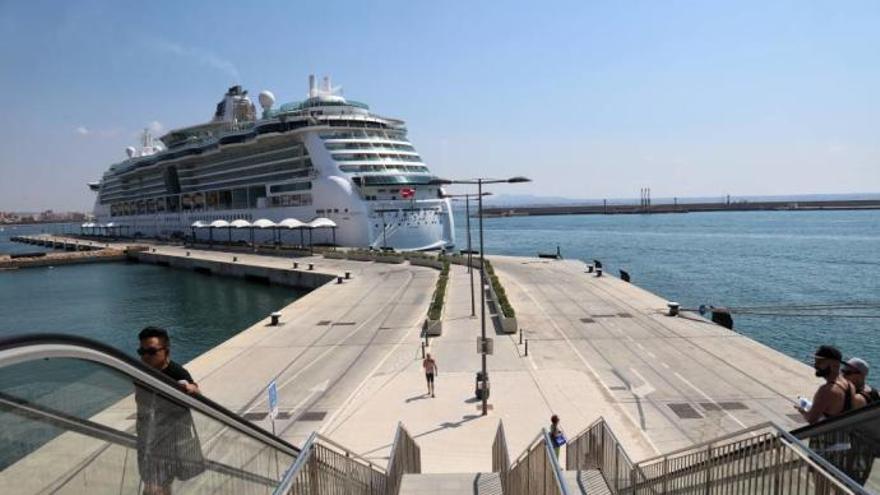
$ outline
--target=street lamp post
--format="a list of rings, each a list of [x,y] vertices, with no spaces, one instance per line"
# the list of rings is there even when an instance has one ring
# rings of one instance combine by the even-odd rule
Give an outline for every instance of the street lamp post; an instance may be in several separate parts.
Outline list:
[[[474,282],[472,256],[472,250],[469,203],[475,195],[473,194],[445,194],[443,198],[450,198],[454,200],[461,198],[465,202],[466,210],[466,219],[468,262],[468,271],[470,279],[471,305],[471,317],[476,318],[475,307]],[[493,194],[490,192],[486,192],[480,196],[487,196]]]
[[[485,351],[486,333],[486,325],[485,302],[486,285],[483,230],[482,189],[483,184],[516,183],[531,182],[528,178],[517,176],[507,179],[496,179],[480,178],[464,180],[434,179],[428,183],[432,185],[464,184],[471,185],[477,185],[478,190],[477,194],[478,202],[480,257],[481,308],[481,361],[482,381],[481,385],[482,393],[482,416],[487,415],[488,409],[487,396],[488,388],[487,359]]]

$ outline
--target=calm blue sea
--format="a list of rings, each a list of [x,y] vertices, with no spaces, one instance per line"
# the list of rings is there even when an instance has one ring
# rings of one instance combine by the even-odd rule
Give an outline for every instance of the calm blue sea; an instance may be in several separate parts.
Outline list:
[[[71,333],[93,338],[115,346],[133,355],[137,346],[136,333],[146,325],[156,325],[168,328],[172,335],[174,360],[186,362],[224,341],[280,308],[302,296],[305,292],[287,287],[273,286],[231,278],[206,276],[192,272],[146,264],[115,262],[0,271],[0,337],[25,332],[54,332]],[[33,225],[0,231],[0,252],[28,252],[41,250],[36,246],[8,242],[8,236],[45,231],[60,232],[65,227]]]
[[[737,308],[772,305],[817,304],[859,301],[880,304],[880,211],[797,212],[783,211],[604,216],[600,215],[494,218],[484,220],[487,253],[534,256],[537,252],[554,252],[557,245],[568,259],[601,260],[610,275],[627,269],[635,284],[691,308],[704,304]],[[178,358],[194,357],[300,295],[290,289],[216,277],[208,279],[198,274],[145,265],[105,264],[0,272],[0,336],[15,331],[64,329],[103,338],[124,348],[132,348],[131,334],[145,324],[162,323],[175,330]],[[852,310],[846,315],[866,315],[874,318],[846,318],[734,315],[736,330],[800,360],[809,361],[813,349],[822,342],[838,345],[847,356],[857,355],[880,367],[880,310]],[[0,232],[0,252],[37,250],[36,246],[12,244],[4,239],[10,235],[47,231],[75,231],[75,226],[21,226]],[[456,217],[457,242],[461,248],[466,244],[464,215]]]
[[[709,303],[716,306],[743,307],[864,301],[880,304],[880,211],[780,212],[738,212],[608,216],[596,215],[494,218],[483,220],[487,254],[533,255],[539,252],[554,252],[558,244],[565,259],[601,260],[608,273],[617,275],[620,268],[629,272],[635,284],[690,308]],[[848,315],[866,315],[874,318],[847,318],[734,315],[735,330],[800,360],[811,362],[812,351],[822,342],[838,345],[846,356],[859,356],[876,366],[880,377],[880,310],[851,310]],[[457,242],[462,248],[466,243],[464,215],[456,217]]]

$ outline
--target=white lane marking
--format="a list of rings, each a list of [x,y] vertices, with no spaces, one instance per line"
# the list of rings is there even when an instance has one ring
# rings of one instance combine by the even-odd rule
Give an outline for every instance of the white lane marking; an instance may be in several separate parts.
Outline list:
[[[386,354],[380,361],[360,383],[356,388],[336,410],[332,413],[328,419],[323,422],[322,426],[318,429],[319,433],[325,433],[333,422],[344,410],[348,408],[351,402],[360,394],[361,390],[365,387],[367,382],[373,378],[375,374],[405,341],[401,338]],[[413,328],[418,328],[417,323]],[[408,366],[412,363],[407,363]]]
[[[664,368],[669,369],[670,369],[670,366],[664,362],[660,362],[660,363]]]
[[[296,379],[313,365],[324,360],[325,356],[335,351],[364,328],[375,319],[385,315],[384,310],[394,302],[396,302],[399,297],[405,290],[414,277],[410,274],[410,279],[404,284],[402,284],[388,300],[381,310],[376,312],[359,325],[350,333],[337,343],[330,346],[311,361],[301,368],[294,374],[278,384],[278,388],[280,389],[294,381]]]
[[[708,401],[717,406],[721,410],[729,417],[743,428],[745,429],[747,426],[743,423],[731,413],[723,408],[713,399],[707,394],[697,387],[691,382],[685,378],[677,372],[674,372],[674,375],[700,394]]]
[[[310,402],[315,395],[318,395],[326,391],[329,385],[329,379],[328,379],[311,388],[305,398],[296,404],[289,412],[293,416],[293,412],[301,410],[304,407]]]
[[[535,362],[534,361],[533,356],[528,356],[528,359],[531,365],[534,370],[538,370],[538,368]]]
[[[545,321],[549,321],[554,328],[563,338],[571,349],[579,359],[592,374],[597,382],[604,387],[609,395],[613,399],[614,395],[608,386],[601,378],[595,369],[589,363],[571,341],[566,334],[549,314],[542,304],[539,303],[532,294],[521,285],[515,278],[511,277],[516,285],[520,287],[520,291],[532,300],[536,307],[540,308],[545,317]],[[642,438],[654,449],[655,453],[660,454],[661,452],[644,430],[639,427],[640,423],[630,412],[627,408],[618,403],[612,402],[612,404],[617,404],[619,408],[630,420],[642,434]]]
[[[631,392],[638,397],[642,398],[646,396],[656,390],[636,369],[631,367],[630,370],[642,383],[642,384],[636,387],[631,387]]]

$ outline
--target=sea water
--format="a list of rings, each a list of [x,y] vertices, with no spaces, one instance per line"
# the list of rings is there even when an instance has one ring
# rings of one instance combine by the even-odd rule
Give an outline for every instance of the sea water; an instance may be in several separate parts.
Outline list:
[[[703,304],[745,309],[771,305],[765,313],[805,313],[784,308],[794,305],[851,302],[873,303],[873,307],[836,313],[845,317],[795,315],[791,316],[733,314],[735,330],[799,360],[811,363],[813,350],[820,344],[838,345],[845,357],[857,356],[865,359],[880,372],[880,251],[880,211],[780,211],[629,215],[578,215],[484,218],[486,253],[533,256],[540,252],[555,253],[558,245],[564,258],[586,261],[601,260],[607,274],[618,275],[621,268],[630,274],[632,283],[691,309]],[[465,217],[460,212],[456,217],[456,247],[466,247]],[[476,218],[471,221],[473,243],[478,243]]]

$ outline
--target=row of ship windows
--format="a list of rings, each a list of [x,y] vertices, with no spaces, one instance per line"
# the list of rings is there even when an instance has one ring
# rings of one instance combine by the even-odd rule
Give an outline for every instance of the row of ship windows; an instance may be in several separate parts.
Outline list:
[[[281,150],[261,153],[252,156],[221,161],[208,166],[202,166],[188,165],[176,167],[180,182],[187,182],[202,179],[216,180],[230,175],[219,173],[228,171],[237,172],[247,170],[254,174],[262,171],[259,167],[275,165],[273,170],[286,169],[298,170],[309,169],[313,167],[307,154],[301,154],[304,148],[300,145]],[[164,183],[164,179],[161,171],[156,171],[149,175],[144,175],[119,179],[107,177],[104,183],[103,190],[107,193],[133,186],[138,187],[153,183]]]
[[[351,139],[374,138],[378,138],[396,140],[405,140],[406,138],[405,133],[393,131],[371,130],[349,130],[345,131],[325,132],[320,134],[321,139]]]
[[[288,167],[297,169],[313,167],[308,156],[292,156],[280,153],[261,157],[257,159],[244,161],[242,160],[234,160],[230,163],[214,164],[207,166],[199,166],[183,168],[179,168],[179,175],[182,180],[186,178],[215,175],[221,173],[230,171],[247,170],[266,165],[286,164]]]
[[[429,172],[427,166],[411,165],[342,165],[339,167],[342,172],[350,173],[369,172],[404,172],[425,173]]]
[[[267,201],[266,185],[251,187],[192,193],[112,203],[110,207],[111,216],[118,216],[185,211],[203,211],[250,208],[260,208],[268,206],[287,206],[292,204],[293,199],[280,199],[276,201],[277,196],[270,197]],[[311,190],[311,181],[302,183],[275,185],[269,187],[271,194],[289,191]],[[281,195],[291,197],[307,196],[308,205],[311,201],[311,193]],[[286,201],[291,204],[281,204]]]
[[[345,142],[337,143],[325,143],[326,149],[331,150],[379,149],[383,149],[407,151],[415,151],[415,148],[411,145],[386,142]]]
[[[387,153],[357,153],[353,154],[333,154],[332,156],[335,161],[375,161],[379,160],[388,161],[411,162],[421,162],[421,159],[419,155],[403,155]]]
[[[216,188],[222,187],[231,188],[237,186],[246,186],[255,185],[261,182],[274,182],[313,177],[314,169],[304,169],[289,171],[264,173],[231,179],[201,184],[201,189],[212,185]],[[164,182],[154,186],[126,185],[123,189],[111,191],[107,190],[102,190],[101,196],[104,203],[116,200],[127,199],[126,196],[135,196],[135,198],[147,195],[162,195],[168,190],[180,189],[189,190],[194,189],[200,184],[191,182],[170,186]]]

